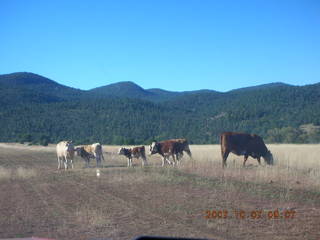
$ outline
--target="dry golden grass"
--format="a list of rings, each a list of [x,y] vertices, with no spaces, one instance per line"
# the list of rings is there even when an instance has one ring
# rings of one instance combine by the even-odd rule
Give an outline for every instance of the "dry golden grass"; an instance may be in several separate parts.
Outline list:
[[[3,167],[0,167],[0,180],[9,179],[10,179],[11,175],[11,170]]]
[[[220,150],[220,145],[192,145],[190,146],[193,156],[193,160],[189,160],[187,156],[184,157],[182,166],[181,168],[189,172],[193,172],[202,176],[207,176],[222,177],[260,183],[275,183],[287,188],[307,188],[316,190],[320,190],[320,145],[315,144],[311,145],[280,144],[278,145],[268,145],[268,147],[273,154],[276,163],[272,166],[266,165],[263,161],[260,167],[257,160],[249,157],[245,167],[242,166],[243,162],[243,156],[240,157],[230,153],[227,161],[227,168],[222,171],[222,162]]]
[[[236,156],[230,152],[227,162],[227,167],[223,172],[221,167],[222,163],[220,145],[189,145],[193,156],[191,161],[185,153],[182,163],[179,168],[186,171],[208,177],[222,177],[260,183],[275,183],[287,188],[308,188],[318,190],[320,189],[320,144],[272,144],[267,146],[273,154],[274,158],[274,166],[266,165],[263,160],[260,167],[256,159],[249,157],[245,167],[242,166],[243,162],[243,156]],[[120,159],[122,164],[126,164],[126,158],[117,155],[117,151],[120,146],[104,146],[105,151],[109,152],[112,161],[119,161]],[[157,154],[152,156],[148,156],[148,162],[151,166],[161,161],[160,156]],[[134,160],[133,163],[140,164],[140,160]],[[146,151],[148,154],[148,146],[146,146]]]
[[[16,178],[25,179],[29,178],[34,177],[37,175],[37,171],[34,169],[29,169],[21,167],[18,167],[16,171],[15,172],[15,176]]]
[[[88,206],[81,206],[83,207],[77,209],[75,212],[76,222],[77,220],[78,224],[82,224],[88,226],[92,228],[100,227],[104,227],[108,226],[109,223],[105,216],[105,214],[100,210],[92,208],[94,207]]]
[[[149,165],[141,168],[141,160],[133,159],[134,166],[128,168],[126,157],[116,154],[120,146],[103,146],[105,160],[99,179],[96,175],[96,161],[91,161],[90,168],[84,168],[84,162],[80,157],[75,158],[75,168],[67,171],[57,169],[57,163],[54,145],[44,148],[14,144],[6,145],[0,143],[0,187],[5,194],[0,195],[0,238],[35,235],[58,239],[131,239],[140,235],[156,235],[205,238],[210,239],[248,239],[252,238],[264,240],[273,238],[282,239],[320,239],[318,231],[320,208],[320,186],[319,145],[268,145],[276,160],[275,166],[259,165],[255,159],[249,158],[246,167],[242,167],[243,158],[230,154],[226,168],[222,171],[220,145],[191,145],[193,160],[185,154],[180,165],[176,167],[170,166],[161,167],[161,157],[157,154],[150,156],[146,150]],[[294,209],[297,216],[293,219],[244,219],[232,218],[234,210],[245,210],[247,213],[257,209],[265,211],[277,209]],[[206,210],[228,210],[231,218],[222,219],[204,219]]]
[[[5,180],[12,179],[26,179],[37,176],[37,171],[34,169],[29,169],[21,167],[16,168],[18,169],[14,169],[8,168],[0,167],[0,180],[2,180],[7,179]]]

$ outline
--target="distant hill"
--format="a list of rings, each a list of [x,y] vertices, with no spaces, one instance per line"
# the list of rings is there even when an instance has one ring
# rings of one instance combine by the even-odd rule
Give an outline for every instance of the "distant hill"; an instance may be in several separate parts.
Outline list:
[[[9,94],[3,98],[2,102],[7,101],[5,102],[15,103],[23,101],[30,102],[50,102],[61,101],[69,99],[107,98],[123,98],[147,100],[149,101],[158,102],[167,101],[176,97],[186,95],[198,93],[215,92],[212,90],[202,90],[179,92],[170,91],[159,89],[144,89],[133,82],[128,81],[115,83],[96,88],[86,91],[65,86],[45,77],[33,73],[23,72],[18,72],[16,73],[0,75],[0,88],[4,89],[0,93],[1,94]]]
[[[17,72],[19,73],[6,74],[0,75],[0,95],[3,103],[4,99],[5,99],[11,103],[22,102],[39,102],[43,101],[46,102],[50,102],[66,100],[70,98],[80,97],[83,92],[82,90],[76,89],[62,85],[54,81],[42,76],[33,73],[23,72]]]
[[[111,97],[109,96],[116,97],[120,97],[140,99],[144,99],[151,98],[156,94],[150,92],[144,89],[138,85],[132,82],[128,81],[124,82],[120,82],[100,87],[89,90],[88,93],[96,95],[101,97],[102,96],[106,96]]]
[[[282,83],[274,83],[222,92],[211,90],[202,90],[179,92],[175,92],[158,89],[144,89],[132,82],[123,82],[112,84],[86,91],[68,87],[49,79],[33,73],[15,73],[11,74],[0,75],[0,141],[10,141],[55,142],[65,139],[72,139],[78,143],[101,142],[107,144],[146,144],[154,139],[161,140],[171,138],[187,137],[191,143],[218,143],[220,133],[224,131],[240,131],[260,134],[266,141],[275,142],[320,142],[320,83],[303,86],[293,86]],[[313,126],[308,128],[304,126]]]
[[[222,93],[212,90],[206,89],[190,91],[184,91],[180,92],[174,91],[169,91],[157,88],[151,89],[144,89],[133,82],[128,81],[115,83],[92,89],[86,91],[65,86],[45,77],[33,73],[23,72],[18,72],[16,73],[0,75],[0,88],[7,89],[11,93],[9,95],[14,103],[13,97],[17,97],[17,99],[24,99],[28,102],[31,101],[58,101],[77,98],[77,99],[98,98],[121,98],[138,99],[159,102],[169,101],[179,97],[202,94],[206,95],[209,94],[217,95]],[[237,89],[229,91],[228,93],[240,93],[250,91],[279,87],[289,87],[290,85],[283,83],[272,83]],[[19,97],[13,93],[19,93]]]
[[[270,88],[283,87],[288,87],[293,85],[286,84],[281,82],[276,82],[274,83],[264,84],[255,86],[247,87],[231,90],[230,92],[243,92],[255,90],[262,90]]]
[[[192,94],[201,93],[216,92],[212,90],[209,90],[183,91],[184,92],[169,91],[165,90],[156,88],[152,89],[144,89],[138,85],[132,82],[129,81],[125,82],[120,82],[100,87],[89,90],[87,94],[91,96],[102,97],[115,97],[124,98],[122,97],[128,98],[146,100],[157,102],[167,101],[179,96],[189,95]]]

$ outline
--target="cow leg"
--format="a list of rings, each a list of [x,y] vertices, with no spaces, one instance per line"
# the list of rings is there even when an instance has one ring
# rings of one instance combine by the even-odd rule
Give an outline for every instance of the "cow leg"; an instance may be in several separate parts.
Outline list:
[[[71,165],[72,170],[74,168],[73,163],[73,159],[70,159]]]
[[[83,160],[85,160],[85,167],[88,168],[89,167],[89,163],[90,159],[91,158],[87,157]]]
[[[165,159],[168,164],[171,165],[172,165],[172,163],[169,158],[170,158],[170,155],[165,155]],[[173,156],[173,155],[172,154],[172,156]]]
[[[177,165],[176,164],[176,159],[175,154],[172,154],[173,162],[173,166]]]
[[[259,164],[260,165],[261,165],[261,161],[259,156],[257,159],[257,160]]]
[[[178,164],[182,163],[181,162],[182,157],[183,159],[183,152],[179,153],[177,156]],[[192,158],[191,155],[187,154],[191,157],[189,158]]]
[[[147,161],[145,157],[142,157],[142,166],[143,166],[147,165]]]
[[[165,158],[167,163],[170,165],[172,165],[172,163],[169,159],[169,157],[167,157]]]
[[[97,167],[101,167],[101,156],[97,154],[96,157],[96,163],[97,161],[96,165],[97,163]]]
[[[180,165],[180,162],[183,155],[183,153],[177,153],[176,156],[177,165]]]
[[[224,151],[226,152],[222,152],[222,167],[224,168],[226,165],[226,161],[228,157],[229,153],[228,151]]]
[[[245,164],[248,158],[248,155],[244,155],[244,158],[243,167],[245,167]]]
[[[101,160],[99,156],[97,162],[97,167],[101,167]]]
[[[68,162],[67,157],[64,157],[64,162],[65,170],[69,169],[68,168]]]
[[[94,154],[94,155],[96,162],[96,166],[98,169],[99,165],[99,161],[98,158],[96,154]]]
[[[60,158],[58,157],[57,156],[58,162],[58,171],[61,167]]]
[[[179,155],[180,157],[179,153],[175,155],[176,161],[176,165],[179,165],[180,163],[180,159]]]
[[[98,155],[99,162],[99,166],[100,168],[102,166],[101,162],[102,164],[102,158],[104,161],[103,155]]]
[[[99,160],[100,160],[98,155],[94,152],[93,154],[96,161],[96,166],[98,169],[99,165]]]
[[[166,161],[168,161],[165,156],[162,156],[162,167],[164,167]]]
[[[132,166],[132,158],[129,157],[128,159],[128,163],[127,166],[130,167]]]

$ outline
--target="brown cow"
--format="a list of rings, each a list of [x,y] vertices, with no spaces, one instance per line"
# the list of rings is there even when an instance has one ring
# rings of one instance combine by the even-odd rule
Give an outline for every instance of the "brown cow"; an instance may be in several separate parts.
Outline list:
[[[187,153],[190,158],[192,158],[192,156],[189,146],[188,140],[184,138],[180,139],[172,139],[168,141],[174,141],[179,143],[178,145],[181,151],[182,156],[183,155],[183,151]]]
[[[97,167],[101,167],[101,160],[104,160],[103,152],[102,147],[100,143],[93,143],[95,144],[88,145],[84,145],[76,146],[75,149],[76,153],[77,151],[77,155],[83,157],[86,162],[88,167],[90,158],[95,158],[96,160]]]
[[[119,155],[123,155],[127,157],[128,159],[128,167],[132,166],[132,158],[138,158],[138,160],[141,156],[142,160],[142,166],[148,165],[147,164],[147,162],[145,152],[145,147],[143,146],[138,146],[140,147],[128,148],[121,147],[118,152]]]
[[[191,158],[191,152],[189,148],[188,141],[185,139],[170,139],[172,140],[168,140],[159,142],[153,142],[150,146],[150,154],[154,154],[159,153],[162,157],[162,166],[164,166],[165,162],[175,165],[177,158],[177,163],[180,163],[179,159],[183,156],[183,151],[187,152],[187,153]],[[169,162],[169,158],[171,155],[173,159],[173,162]]]
[[[89,167],[91,157],[93,159],[95,159],[95,156],[90,152],[88,152],[85,150],[89,148],[84,149],[86,148],[83,146],[76,146],[75,150],[77,155],[78,156],[79,156],[85,161],[86,167]]]
[[[221,146],[222,162],[222,166],[225,167],[227,158],[230,152],[231,152],[239,156],[244,154],[244,160],[243,165],[244,167],[249,155],[254,158],[260,163],[260,159],[262,156],[267,164],[272,165],[273,163],[273,157],[271,153],[267,148],[263,140],[260,136],[253,134],[242,133],[230,132],[223,132],[220,137]]]

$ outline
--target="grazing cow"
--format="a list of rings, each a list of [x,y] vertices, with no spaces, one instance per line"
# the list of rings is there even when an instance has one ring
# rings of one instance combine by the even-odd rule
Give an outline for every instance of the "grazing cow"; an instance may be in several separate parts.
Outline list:
[[[260,136],[253,134],[242,133],[228,132],[223,132],[220,137],[221,146],[222,162],[222,166],[225,167],[227,158],[230,152],[231,152],[239,156],[244,154],[244,160],[243,165],[244,167],[249,155],[250,156],[256,159],[260,165],[260,159],[262,156],[267,164],[272,165],[273,163],[273,157],[271,153],[267,148],[263,140]]]
[[[188,140],[183,138],[184,139],[172,139],[168,141],[173,141],[178,142],[179,150],[179,154],[181,151],[181,155],[183,155],[183,152],[186,152],[191,159],[192,157],[192,155],[189,147]],[[177,158],[177,159],[181,157],[180,156],[178,157]]]
[[[93,154],[86,151],[84,147],[85,146],[76,146],[75,149],[77,156],[79,156],[85,161],[86,167],[89,167],[90,159],[95,159],[94,155]]]
[[[177,142],[179,141],[169,140],[165,140],[167,141],[156,142],[152,142],[152,143],[149,147],[150,152],[151,156],[153,154],[159,153],[162,157],[162,166],[164,166],[165,162],[175,165],[176,161],[176,157],[178,160],[180,156],[182,156],[183,152],[182,154],[183,150],[181,148],[181,143]],[[170,162],[169,157],[172,156],[173,162]]]
[[[104,158],[101,144],[99,143],[93,143],[95,144],[88,145],[84,145],[76,146],[75,150],[76,150],[78,156],[80,156],[84,159],[87,164],[88,167],[89,165],[90,158],[95,158],[96,160],[96,166],[99,167],[101,166],[101,159],[104,160]]]
[[[164,166],[165,162],[175,165],[177,159],[177,163],[180,164],[180,159],[183,155],[184,150],[187,153],[190,158],[192,158],[191,152],[189,148],[189,145],[187,139],[171,139],[166,141],[158,142],[153,142],[150,146],[150,154],[152,154],[159,153],[162,157],[162,166]],[[172,156],[174,162],[170,162],[169,157]]]
[[[56,148],[58,163],[58,169],[60,169],[63,161],[65,168],[66,171],[68,167],[68,161],[70,161],[72,169],[73,167],[74,148],[74,146],[72,143],[72,141],[62,141],[57,144]]]
[[[142,160],[142,166],[145,166],[147,163],[145,152],[145,147],[143,146],[138,146],[140,147],[128,148],[121,147],[118,152],[119,155],[123,155],[127,157],[128,159],[128,167],[132,166],[132,158],[137,158],[138,160],[141,156]]]

